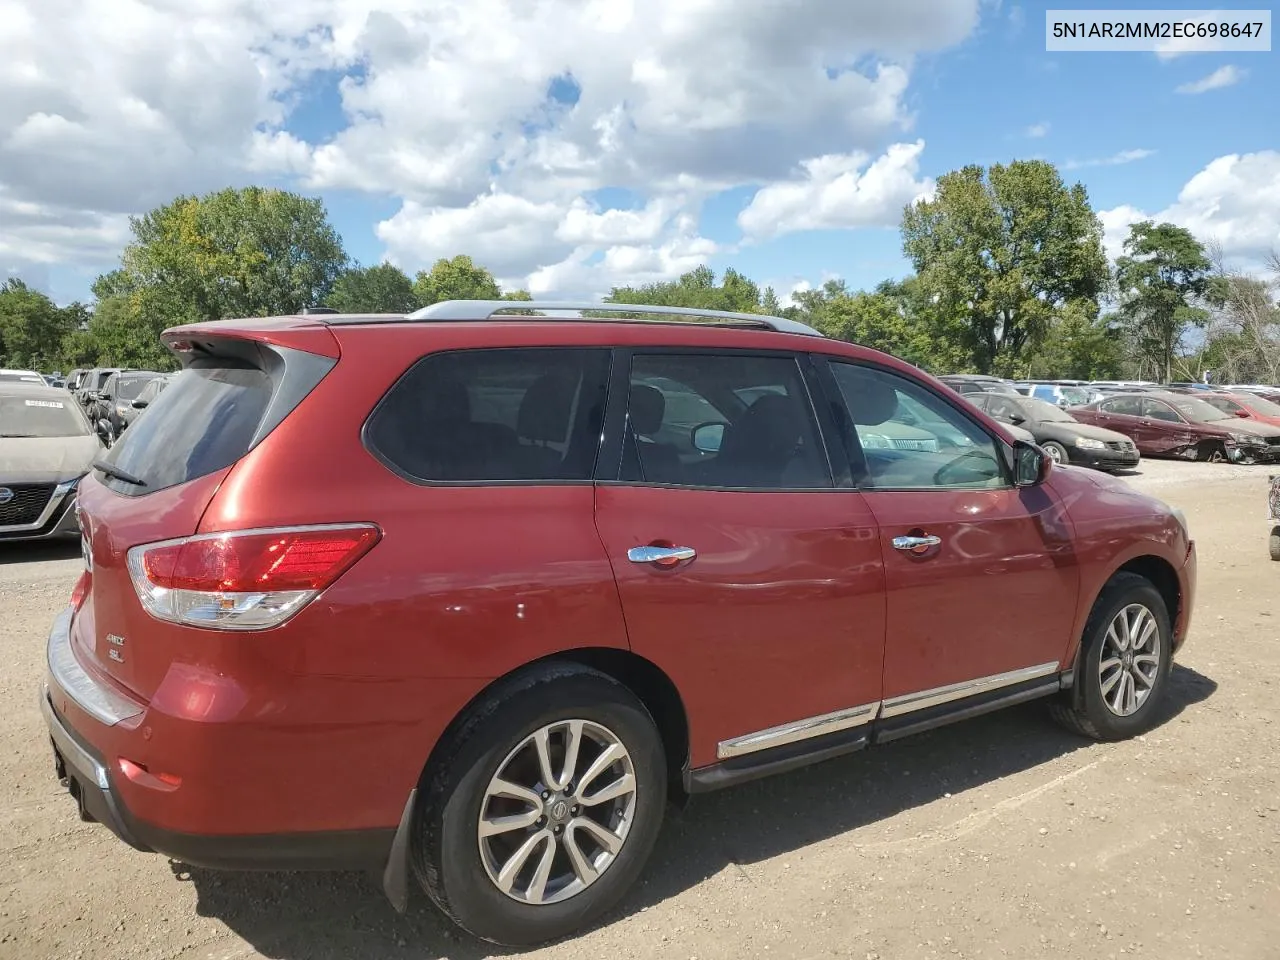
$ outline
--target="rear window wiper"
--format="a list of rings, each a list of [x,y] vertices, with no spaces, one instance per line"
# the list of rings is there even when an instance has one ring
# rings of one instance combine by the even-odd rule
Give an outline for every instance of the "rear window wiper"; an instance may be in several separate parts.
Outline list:
[[[93,462],[93,467],[99,470],[105,474],[135,486],[147,486],[146,481],[123,469],[99,459]]]

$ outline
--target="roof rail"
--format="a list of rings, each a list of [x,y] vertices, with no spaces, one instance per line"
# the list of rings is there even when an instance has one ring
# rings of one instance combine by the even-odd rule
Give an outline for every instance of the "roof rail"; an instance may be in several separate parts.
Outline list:
[[[806,324],[780,317],[757,314],[732,312],[686,307],[600,302],[568,301],[450,300],[436,303],[406,315],[406,320],[473,321],[493,319],[494,314],[506,311],[571,311],[579,313],[579,320],[583,311],[608,312],[703,317],[713,320],[755,325],[779,332],[816,336],[824,336],[821,332]],[[519,319],[519,317],[499,317],[499,319]]]

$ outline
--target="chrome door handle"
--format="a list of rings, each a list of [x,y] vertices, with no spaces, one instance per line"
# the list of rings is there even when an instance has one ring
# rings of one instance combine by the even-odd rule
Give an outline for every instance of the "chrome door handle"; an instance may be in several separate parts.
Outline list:
[[[650,545],[633,547],[628,550],[627,557],[632,563],[653,563],[663,565],[674,565],[682,561],[694,559],[696,555],[696,549],[689,547],[678,546],[666,547]]]
[[[924,536],[903,536],[893,537],[892,546],[899,551],[919,552],[940,545],[942,541],[940,537],[933,535]]]

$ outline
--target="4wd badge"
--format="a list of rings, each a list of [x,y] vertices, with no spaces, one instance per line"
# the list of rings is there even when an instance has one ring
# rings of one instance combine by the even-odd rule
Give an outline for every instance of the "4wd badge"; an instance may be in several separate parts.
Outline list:
[[[124,638],[114,634],[108,634],[106,638],[109,645],[108,654],[109,658],[115,662],[124,663],[124,657],[122,649],[125,643]]]

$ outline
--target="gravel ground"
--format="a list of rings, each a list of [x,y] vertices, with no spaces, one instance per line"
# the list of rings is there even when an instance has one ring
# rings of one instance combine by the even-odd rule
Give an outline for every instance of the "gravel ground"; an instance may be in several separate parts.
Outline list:
[[[1280,958],[1280,705],[1280,626],[1272,610],[1280,568],[1266,557],[1265,468],[1149,461],[1129,481],[1184,509],[1200,546],[1200,589],[1191,637],[1175,668],[1165,720],[1147,737],[1116,745],[1091,745],[1056,729],[1032,703],[792,774],[698,799],[669,820],[643,882],[607,922],[577,939],[528,955],[569,960],[633,958],[855,957],[859,960],[995,957]],[[47,626],[67,596],[81,563],[76,546],[0,549],[0,646],[13,654],[0,677],[0,703],[8,720],[0,736],[0,959],[236,960],[258,956],[288,960],[483,957],[492,949],[455,934],[420,896],[404,919],[395,915],[366,875],[217,874],[133,852],[96,825],[82,824],[55,779],[36,701]]]

